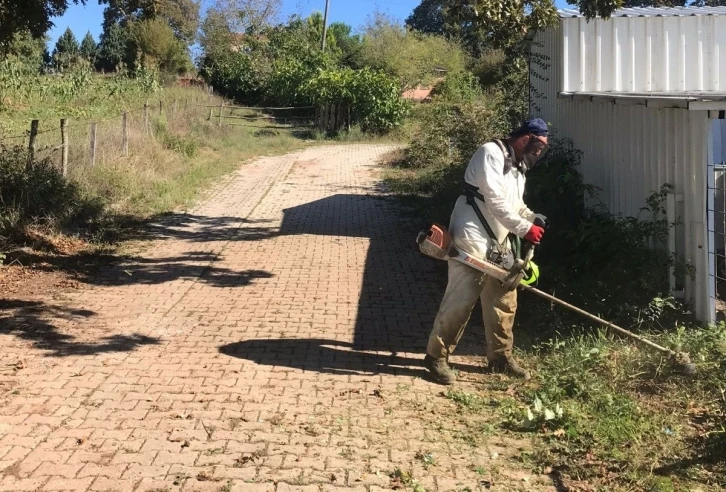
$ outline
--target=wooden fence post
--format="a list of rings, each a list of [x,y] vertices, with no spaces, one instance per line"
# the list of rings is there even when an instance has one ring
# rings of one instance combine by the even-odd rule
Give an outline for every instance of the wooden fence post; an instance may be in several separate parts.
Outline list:
[[[62,149],[62,170],[63,176],[67,176],[68,168],[68,155],[69,149],[67,129],[67,119],[61,119],[60,122],[61,133]]]
[[[95,166],[96,159],[97,139],[97,123],[91,123],[90,142],[90,163],[92,167]]]
[[[32,163],[35,157],[36,147],[36,141],[38,132],[39,124],[39,120],[32,120],[31,125],[29,139],[29,146],[30,162]]]
[[[209,110],[209,121],[211,122],[213,118],[213,110],[211,107]]]
[[[126,111],[124,111],[122,119],[122,153],[124,156],[128,156],[128,115]]]
[[[159,103],[159,114],[161,117],[163,110],[163,101],[160,100]]]
[[[222,126],[222,117],[224,105],[224,101],[223,100],[220,104],[219,120],[218,124],[221,129]]]
[[[149,132],[149,111],[148,100],[144,105],[144,130],[147,135]]]

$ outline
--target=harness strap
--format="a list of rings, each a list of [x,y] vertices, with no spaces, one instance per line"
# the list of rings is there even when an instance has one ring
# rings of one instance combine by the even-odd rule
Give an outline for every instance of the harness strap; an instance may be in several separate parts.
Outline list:
[[[473,207],[474,211],[490,237],[496,241],[496,236],[495,234],[486,220],[476,202],[475,198],[477,198],[483,202],[485,201],[483,195],[479,192],[477,187],[465,182],[463,188],[463,193],[466,197],[467,204]]]
[[[473,207],[475,213],[489,236],[497,246],[500,246],[494,233],[477,204],[475,198],[485,202],[483,195],[479,192],[479,188],[464,181],[463,188],[463,195],[465,195],[467,204]],[[519,237],[511,233],[507,235],[514,251],[515,258],[520,258],[521,252],[521,241]]]

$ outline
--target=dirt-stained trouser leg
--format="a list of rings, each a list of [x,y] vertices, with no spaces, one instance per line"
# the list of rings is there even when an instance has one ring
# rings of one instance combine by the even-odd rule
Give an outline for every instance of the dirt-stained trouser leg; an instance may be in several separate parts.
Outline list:
[[[517,289],[509,291],[502,286],[501,282],[491,277],[486,277],[481,295],[481,302],[485,329],[487,352],[487,357],[490,362],[511,357],[513,344],[513,327],[517,306]]]
[[[462,336],[473,309],[482,292],[486,276],[473,268],[454,260],[448,260],[448,284],[430,335],[427,350],[427,354],[436,359],[445,359],[454,351]]]

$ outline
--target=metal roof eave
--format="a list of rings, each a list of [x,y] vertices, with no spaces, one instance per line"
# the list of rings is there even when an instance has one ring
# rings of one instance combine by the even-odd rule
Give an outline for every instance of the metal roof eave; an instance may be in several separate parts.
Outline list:
[[[621,8],[612,13],[612,17],[676,17],[699,16],[713,16],[726,15],[726,6],[703,7],[689,6],[683,7],[641,7]],[[584,18],[584,16],[578,9],[567,8],[558,10],[558,15],[561,19]]]
[[[655,108],[674,108],[691,110],[712,111],[722,111],[726,110],[726,94],[721,94],[710,97],[701,97],[685,94],[662,95],[634,94],[595,93],[563,92],[559,92],[557,97],[581,101],[608,103],[623,105],[640,105]]]

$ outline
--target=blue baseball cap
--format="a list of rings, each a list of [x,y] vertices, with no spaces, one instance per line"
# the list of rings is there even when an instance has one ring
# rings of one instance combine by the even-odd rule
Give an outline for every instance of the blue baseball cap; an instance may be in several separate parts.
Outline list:
[[[524,121],[521,127],[512,134],[515,135],[521,135],[532,134],[538,136],[543,137],[548,135],[548,127],[546,123],[543,119],[539,118],[532,118]]]

